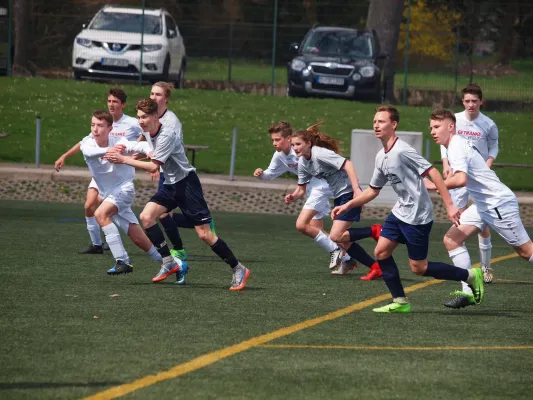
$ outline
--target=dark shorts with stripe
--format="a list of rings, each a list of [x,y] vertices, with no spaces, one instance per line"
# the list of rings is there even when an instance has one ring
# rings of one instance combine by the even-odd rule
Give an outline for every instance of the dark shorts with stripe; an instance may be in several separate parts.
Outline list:
[[[406,244],[409,258],[413,260],[423,260],[427,259],[429,244],[429,238],[433,223],[433,220],[429,223],[421,225],[415,225],[409,224],[400,220],[392,213],[390,213],[383,224],[380,236],[399,243]]]
[[[186,177],[173,185],[161,184],[157,192],[149,201],[160,205],[166,208],[168,212],[176,208],[180,208],[184,216],[191,220],[195,226],[197,226],[211,223],[211,215],[203,195],[202,187],[196,172],[192,172]]]
[[[337,216],[336,220],[351,222],[359,222],[361,214],[362,207],[357,207],[351,209],[344,213]],[[355,193],[351,192],[342,195],[334,199],[334,206],[340,206],[345,204],[353,199]]]

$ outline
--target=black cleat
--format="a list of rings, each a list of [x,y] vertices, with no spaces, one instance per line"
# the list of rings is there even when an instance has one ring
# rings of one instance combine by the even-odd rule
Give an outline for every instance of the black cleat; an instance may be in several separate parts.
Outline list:
[[[78,251],[79,254],[103,254],[103,248],[102,246],[94,245],[91,244],[88,248],[81,250]]]
[[[102,246],[102,249],[105,251],[109,251],[110,249],[109,245],[105,242],[104,242]]]
[[[110,269],[107,272],[108,275],[116,275],[125,274],[133,272],[133,266],[124,262],[120,260],[117,260],[116,264]]]
[[[457,291],[451,294],[457,296],[453,298],[444,303],[446,307],[455,309],[459,309],[476,304],[473,294],[467,294],[461,291]]]

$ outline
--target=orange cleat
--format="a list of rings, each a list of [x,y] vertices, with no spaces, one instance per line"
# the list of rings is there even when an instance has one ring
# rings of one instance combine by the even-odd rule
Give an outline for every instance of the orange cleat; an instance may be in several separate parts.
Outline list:
[[[381,224],[375,224],[371,226],[371,230],[372,232],[371,237],[376,241],[378,241],[381,232],[382,226]]]
[[[370,268],[370,270],[367,275],[361,277],[360,279],[362,280],[371,281],[369,280],[374,280],[381,277],[382,276],[382,272],[377,262],[375,262]]]

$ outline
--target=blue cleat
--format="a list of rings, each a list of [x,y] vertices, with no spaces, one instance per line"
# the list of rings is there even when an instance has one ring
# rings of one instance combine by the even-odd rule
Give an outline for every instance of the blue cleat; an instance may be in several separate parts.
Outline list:
[[[110,269],[107,272],[108,275],[116,275],[125,274],[133,272],[133,267],[132,265],[121,260],[117,260],[115,265]]]
[[[187,283],[187,276],[189,267],[187,262],[183,261],[179,271],[175,274],[177,278],[174,284],[181,285],[186,285]]]

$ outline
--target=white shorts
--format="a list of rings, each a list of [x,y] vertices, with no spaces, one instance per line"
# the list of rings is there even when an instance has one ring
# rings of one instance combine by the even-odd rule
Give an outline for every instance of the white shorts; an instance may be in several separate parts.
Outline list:
[[[94,179],[94,177],[89,184],[88,189],[91,188],[93,188],[96,189],[99,193],[100,191]]]
[[[462,187],[458,188],[449,190],[452,200],[454,204],[458,209],[462,209],[467,207],[468,205],[468,198],[469,196],[466,187]]]
[[[114,204],[118,210],[117,214],[112,217],[112,221],[124,232],[127,234],[129,229],[129,224],[139,224],[138,220],[131,208],[134,199],[135,193],[133,184],[126,184],[113,190],[104,197],[103,200]]]
[[[517,201],[509,201],[496,208],[487,211],[479,212],[475,204],[473,204],[464,211],[461,215],[460,224],[475,226],[482,231],[489,226],[496,232],[510,245],[514,247],[520,246],[530,241],[529,235],[525,229],[519,215],[519,207]]]
[[[330,215],[331,209],[330,200],[333,196],[332,192],[328,185],[318,180],[312,180],[307,186],[307,192],[306,194],[307,198],[305,203],[302,209],[308,209],[312,210],[317,211],[317,214],[311,219],[320,220]]]

